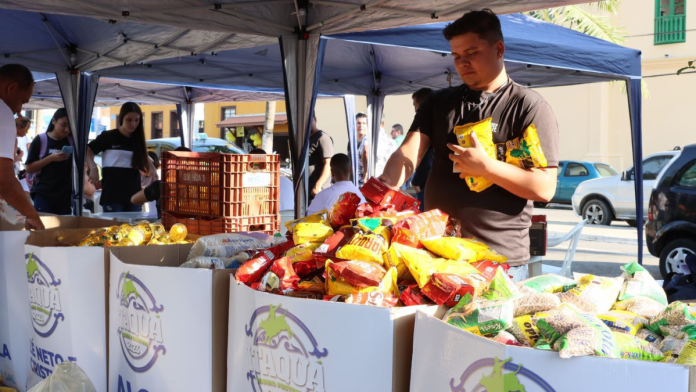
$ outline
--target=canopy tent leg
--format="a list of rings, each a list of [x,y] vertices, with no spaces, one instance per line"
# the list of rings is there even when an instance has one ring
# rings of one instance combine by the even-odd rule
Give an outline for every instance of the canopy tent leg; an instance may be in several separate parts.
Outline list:
[[[376,163],[380,129],[384,106],[385,97],[380,90],[376,90],[367,96],[368,118],[369,127],[371,130],[371,136],[370,151],[371,155],[368,163],[370,176],[378,176],[383,173],[376,173]]]
[[[346,116],[349,145],[349,149],[348,153],[351,164],[352,183],[356,186],[358,186],[358,171],[357,173],[358,164],[356,132],[355,109],[355,99],[353,95],[343,95]]]
[[[280,37],[281,58],[283,63],[283,72],[290,138],[295,202],[295,214],[296,218],[304,216],[307,210],[308,198],[308,177],[307,170],[310,127],[317,95],[326,42],[317,35],[298,36],[297,35]]]
[[[176,103],[176,107],[181,133],[180,131],[181,145],[182,147],[192,148],[195,103],[191,99],[191,95],[192,89],[189,87],[185,87],[186,100]]]
[[[83,204],[82,200],[84,192],[84,174],[85,159],[89,135],[90,124],[100,76],[74,71],[56,72],[58,84],[60,88],[75,144],[73,155],[73,213],[78,216],[82,215]]]
[[[643,195],[642,140],[642,120],[641,115],[642,101],[641,78],[631,79],[626,81],[629,107],[629,114],[631,126],[632,143],[634,167],[636,210],[636,215],[638,243],[638,251],[637,255],[638,261],[642,266],[643,258],[643,234],[644,228],[643,209]]]

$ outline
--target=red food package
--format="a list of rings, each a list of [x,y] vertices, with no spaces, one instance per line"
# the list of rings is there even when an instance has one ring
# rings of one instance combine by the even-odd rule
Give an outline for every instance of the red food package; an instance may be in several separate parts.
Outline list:
[[[354,193],[350,192],[346,192],[338,197],[338,198],[329,211],[329,223],[335,228],[347,225],[350,225],[350,221],[353,217],[361,201],[360,197]]]
[[[251,259],[247,261],[239,267],[236,273],[236,280],[243,283],[249,284],[258,281],[263,275],[273,262],[288,250],[294,246],[293,240],[291,240],[264,250],[260,251],[253,255]]]
[[[314,257],[312,260],[293,263],[292,266],[296,274],[300,277],[306,277],[311,274],[325,267],[325,260],[319,259]]]
[[[428,283],[423,287],[422,292],[439,305],[453,306],[457,304],[465,294],[470,294],[474,297],[478,296],[486,287],[488,283],[482,275],[478,274],[472,274],[463,276],[443,273],[434,273]]]
[[[286,296],[301,298],[313,299],[322,300],[325,295],[325,284],[321,282],[307,281],[300,281],[296,289],[291,289],[285,292]]]
[[[423,294],[417,284],[414,284],[402,291],[400,298],[401,302],[406,306],[427,305],[434,303],[430,299]]]
[[[442,236],[449,237],[461,237],[461,230],[462,226],[460,220],[450,216],[447,223],[445,232]]]
[[[368,217],[374,213],[374,206],[368,202],[367,202],[360,204],[356,210],[355,215],[356,218],[361,218]]]
[[[292,264],[287,257],[282,257],[281,259],[275,260],[271,266],[270,271],[276,275],[279,280],[279,284],[278,288],[282,291],[288,290],[289,289],[296,288],[300,280],[299,276],[295,272]]]
[[[338,276],[343,278],[349,283],[355,286],[362,287],[370,287],[379,286],[387,271],[382,267],[374,263],[363,261],[353,260],[349,261],[331,263],[330,267]]]
[[[381,307],[393,307],[398,303],[398,298],[391,294],[386,294],[382,292],[371,292],[367,293],[357,293],[343,296],[339,295],[328,295],[324,296],[324,300],[330,302],[340,302],[353,304],[357,304]]]
[[[500,263],[494,262],[490,260],[485,260],[470,264],[481,272],[488,282],[492,281],[498,268],[502,268],[504,272],[508,271],[510,267],[508,263]]]
[[[336,251],[346,244],[349,243],[354,234],[352,226],[345,226],[338,229],[335,233],[325,240],[325,242],[317,248],[314,252],[315,257],[320,256],[324,258],[328,258],[335,259]]]
[[[420,239],[422,239],[444,234],[449,216],[439,210],[436,209],[401,220],[393,226],[392,233],[392,243],[398,243],[416,248],[423,248]]]
[[[373,212],[369,217],[373,218],[386,217],[395,215],[398,212],[393,204],[387,204],[385,205],[380,205],[373,207]]]
[[[393,189],[388,186],[376,178],[372,177],[365,183],[361,189],[361,192],[368,201],[376,205],[393,204],[397,211],[402,211],[406,209],[413,208],[418,209],[420,202],[409,195],[401,192],[397,189]]]

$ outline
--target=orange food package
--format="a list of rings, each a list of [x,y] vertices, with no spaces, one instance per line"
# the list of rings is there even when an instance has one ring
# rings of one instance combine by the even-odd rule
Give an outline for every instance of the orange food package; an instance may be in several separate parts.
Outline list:
[[[353,260],[352,261],[338,262],[330,264],[330,268],[340,277],[344,279],[349,283],[358,287],[365,287],[378,286],[386,274],[386,270],[377,264],[363,261]]]
[[[470,264],[477,269],[486,279],[489,283],[494,277],[498,268],[502,268],[505,273],[510,269],[510,265],[506,263],[500,263],[489,260],[485,260],[478,262]]]
[[[439,305],[454,306],[459,302],[464,295],[469,294],[476,298],[484,291],[489,283],[482,274],[478,274],[460,275],[444,273],[434,273],[427,284],[423,287],[422,292]]]
[[[399,298],[398,298],[392,294],[380,292],[366,292],[364,293],[356,293],[348,295],[328,295],[324,296],[324,300],[330,302],[339,302],[353,304],[357,304],[380,307],[394,307],[397,303]]]
[[[360,197],[354,193],[350,192],[346,192],[338,197],[338,198],[329,211],[328,218],[329,218],[329,222],[334,228],[338,228],[342,226],[349,225],[351,220],[355,214],[357,209],[361,202]]]
[[[392,242],[403,244],[416,248],[422,248],[421,239],[423,239],[444,234],[446,229],[449,216],[441,211],[436,209],[426,212],[401,220],[393,226],[392,235]]]
[[[325,294],[325,285],[323,282],[309,281],[300,281],[296,288],[288,290],[285,293],[286,296],[292,297],[322,300]]]

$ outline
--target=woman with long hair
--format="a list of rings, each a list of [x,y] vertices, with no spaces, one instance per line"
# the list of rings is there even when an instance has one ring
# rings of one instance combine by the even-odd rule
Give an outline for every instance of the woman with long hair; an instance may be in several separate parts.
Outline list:
[[[36,211],[61,215],[68,215],[72,213],[71,206],[72,182],[72,139],[67,112],[64,108],[60,108],[54,114],[45,134],[36,136],[30,146],[25,165],[28,176],[32,178],[30,192]]]
[[[89,143],[86,156],[90,171],[89,178],[91,183],[97,187],[101,182],[102,192],[100,202],[105,212],[132,212],[141,211],[142,207],[131,203],[131,196],[141,190],[141,172],[150,173],[151,169],[146,147],[142,110],[135,102],[127,102],[121,108],[119,117],[121,124],[117,129],[103,132],[93,141]],[[93,157],[102,152],[102,180]]]

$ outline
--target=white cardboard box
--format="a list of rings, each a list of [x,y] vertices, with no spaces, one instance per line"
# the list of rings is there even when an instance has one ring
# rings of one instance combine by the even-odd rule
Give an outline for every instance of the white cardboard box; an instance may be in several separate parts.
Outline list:
[[[281,296],[257,291],[233,281],[230,286],[227,390],[236,392],[283,391],[323,392],[388,391],[408,392],[412,346],[414,317],[417,309],[434,312],[436,307],[381,308],[369,306],[329,302]]]
[[[216,270],[177,268],[186,258],[193,244],[180,245],[150,246],[137,248],[127,247],[111,248],[109,303],[109,392],[146,392],[171,391],[222,392],[226,391],[228,302],[230,277],[235,270]]]
[[[27,376],[30,369],[30,332],[32,328],[29,303],[29,292],[27,288],[27,272],[25,260],[24,244],[30,232],[24,230],[24,225],[11,225],[0,219],[0,375],[4,384],[23,392],[27,390],[26,386]],[[41,218],[47,229],[60,228],[100,227],[104,225],[107,221],[96,219],[73,217],[46,216]]]
[[[557,352],[502,345],[449,325],[435,317],[419,312],[416,317],[411,385],[411,392],[447,391],[452,392],[470,392],[474,391],[503,392],[519,391],[532,392],[576,392],[599,391],[626,392],[642,391],[669,392],[694,392],[695,388],[690,389],[690,368],[686,366],[642,361],[591,357],[577,357],[569,359],[561,359]]]

